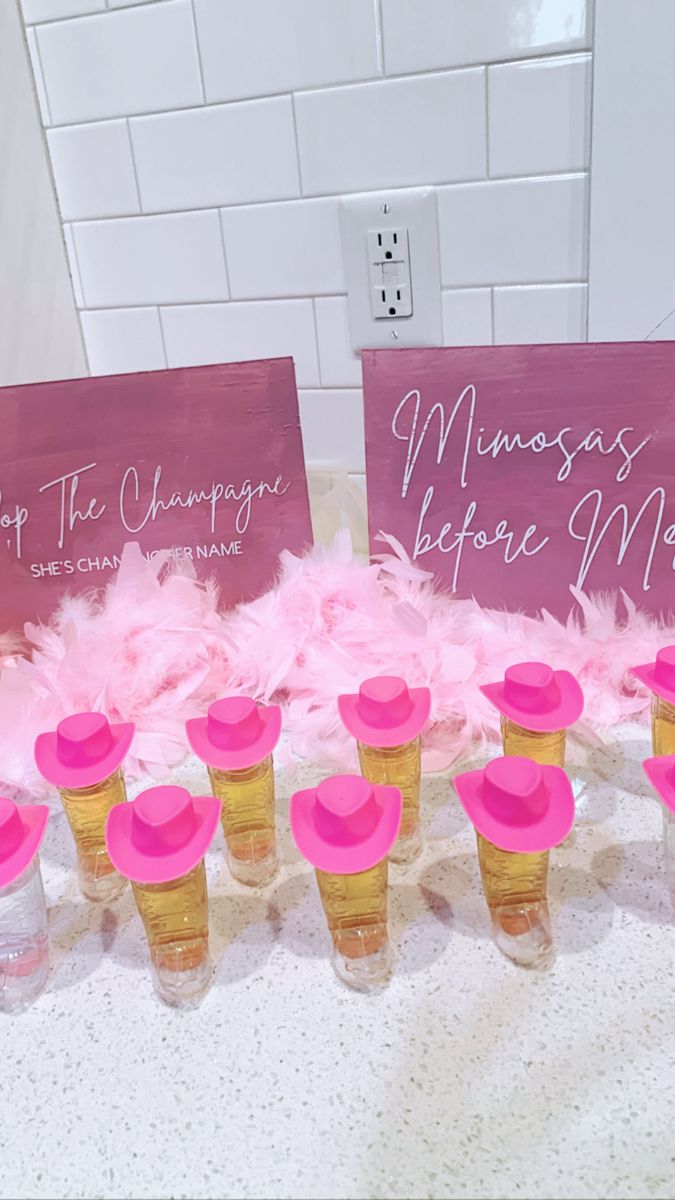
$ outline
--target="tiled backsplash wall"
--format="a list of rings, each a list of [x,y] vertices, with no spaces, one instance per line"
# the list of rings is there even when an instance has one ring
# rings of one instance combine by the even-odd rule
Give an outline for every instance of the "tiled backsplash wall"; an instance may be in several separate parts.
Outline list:
[[[432,184],[438,187],[445,344],[584,340],[586,316],[591,63],[591,0],[21,0],[91,371],[105,373],[291,353],[295,358],[308,458],[363,470],[359,363],[349,348],[336,200],[345,193]]]

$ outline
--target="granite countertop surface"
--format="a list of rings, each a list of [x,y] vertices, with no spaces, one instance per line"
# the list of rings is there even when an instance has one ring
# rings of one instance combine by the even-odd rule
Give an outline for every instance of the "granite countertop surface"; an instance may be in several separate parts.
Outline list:
[[[628,725],[603,748],[570,747],[580,799],[574,833],[552,856],[550,887],[558,959],[545,975],[523,971],[502,957],[491,941],[472,834],[446,774],[423,778],[425,850],[411,868],[391,867],[389,901],[397,970],[387,990],[373,997],[351,993],[331,973],[325,926],[312,871],[298,856],[287,829],[288,795],[320,776],[308,767],[279,771],[277,789],[282,871],[270,889],[250,892],[227,877],[220,831],[207,858],[215,984],[198,1009],[181,1013],[165,1007],[153,994],[141,926],[129,891],[108,907],[93,906],[78,895],[67,823],[56,802],[41,855],[50,912],[51,974],[47,992],[24,1015],[0,1018],[2,1168],[0,1197],[144,1197],[402,1198],[409,1197],[672,1197],[675,1193],[675,1041],[675,921],[663,873],[660,810],[639,765],[650,750],[648,726]],[[203,768],[191,759],[173,777],[196,792],[205,791]]]

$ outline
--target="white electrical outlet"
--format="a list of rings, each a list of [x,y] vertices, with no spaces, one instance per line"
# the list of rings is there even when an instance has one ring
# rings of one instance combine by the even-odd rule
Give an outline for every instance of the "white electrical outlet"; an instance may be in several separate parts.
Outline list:
[[[339,204],[339,215],[348,297],[348,312],[352,348],[358,352],[364,348],[442,345],[441,291],[436,194],[432,187],[346,197]]]

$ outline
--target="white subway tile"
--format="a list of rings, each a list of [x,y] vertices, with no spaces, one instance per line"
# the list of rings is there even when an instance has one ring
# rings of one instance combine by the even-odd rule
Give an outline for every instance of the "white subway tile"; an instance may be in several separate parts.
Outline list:
[[[82,290],[79,268],[72,229],[69,224],[63,224],[63,230],[70,275],[76,307],[80,309],[84,307],[84,298]]]
[[[71,21],[39,26],[38,40],[52,118],[55,124],[78,122],[198,104],[202,99],[201,82],[190,0],[166,0],[157,4],[148,4]]]
[[[67,220],[132,214],[140,211],[126,120],[119,120],[57,129],[48,131],[47,138],[61,214]]]
[[[27,44],[30,58],[42,123],[46,128],[51,122],[48,100],[37,47],[37,39],[35,31],[32,27],[27,27],[26,32]]]
[[[211,211],[77,224],[73,226],[83,288],[88,308],[206,301],[227,298],[227,286],[221,234],[217,211]]]
[[[345,471],[359,473],[365,472],[365,438],[362,394],[360,390],[325,390],[321,391],[299,391],[301,423],[306,463],[311,467],[338,467]]]
[[[320,294],[341,291],[344,287],[341,249],[337,216],[337,200],[321,199],[278,204],[226,209],[221,212],[231,296],[235,298],[257,298]]]
[[[568,284],[564,285],[496,288],[494,292],[494,306],[495,344],[513,344],[579,342],[586,341],[587,284]]]
[[[481,178],[486,174],[486,129],[484,69],[410,79],[370,83],[351,87],[303,93],[295,98],[299,150],[304,191],[311,193],[331,193]]]
[[[347,301],[345,296],[334,296],[315,299],[317,336],[322,386],[330,387],[360,387],[362,379],[360,355],[354,353],[351,346],[347,312]]]
[[[491,176],[529,174],[581,170],[588,166],[590,154],[590,116],[591,56],[585,54],[501,65],[490,68],[488,74],[489,171]]]
[[[217,107],[204,108],[131,120],[130,125],[143,208],[151,211],[252,202],[298,196],[299,186],[291,98],[284,97]]]
[[[112,374],[161,369],[166,366],[159,315],[157,308],[137,308],[105,311],[82,312],[81,317],[85,342],[90,368],[93,375]]]
[[[439,189],[438,195],[442,277],[444,286],[583,280],[587,274],[587,176],[580,175],[526,180],[494,181]]]
[[[106,7],[106,0],[20,0],[25,24],[41,22],[105,11]]]
[[[454,291],[446,291],[442,293],[443,340],[445,346],[473,346],[488,345],[492,343],[492,312],[491,289],[465,288]]]
[[[582,49],[590,45],[591,33],[590,0],[382,0],[385,71],[394,74],[512,59],[567,49]]]
[[[374,3],[368,0],[283,0],[195,0],[195,12],[207,101],[231,100],[360,79],[379,74]]]
[[[168,364],[172,367],[283,356],[294,357],[298,386],[315,387],[319,381],[312,303],[309,299],[169,307],[161,310]]]

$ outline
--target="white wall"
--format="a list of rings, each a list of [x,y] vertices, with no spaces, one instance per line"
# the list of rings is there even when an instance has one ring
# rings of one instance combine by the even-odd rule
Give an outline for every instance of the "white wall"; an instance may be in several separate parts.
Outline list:
[[[438,185],[445,343],[582,340],[586,337],[591,0],[35,0],[22,0],[24,16],[38,49],[35,57],[50,151],[91,368],[99,373],[288,353],[295,355],[309,461],[336,461],[356,472],[363,470],[359,365],[348,347],[342,266],[336,219],[337,197],[345,193],[428,184]]]
[[[19,12],[13,0],[0,2],[0,386],[83,374],[87,371],[79,324],[73,299],[63,241],[63,236],[46,157],[33,82]]]

